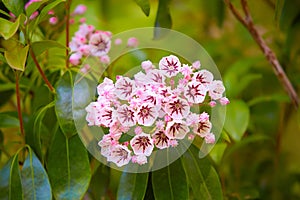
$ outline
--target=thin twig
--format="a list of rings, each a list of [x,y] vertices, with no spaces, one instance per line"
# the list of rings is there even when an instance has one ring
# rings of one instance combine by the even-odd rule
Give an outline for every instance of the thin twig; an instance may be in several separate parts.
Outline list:
[[[230,1],[231,0],[224,0],[225,3],[233,14],[244,26],[249,32],[264,54],[266,58],[271,65],[273,69],[275,74],[278,78],[280,82],[281,83],[288,94],[292,102],[297,109],[299,106],[299,99],[297,94],[293,86],[290,81],[279,62],[278,59],[275,54],[266,43],[254,25],[251,14],[248,7],[247,0],[241,0],[241,4],[245,15],[245,18],[243,18],[234,6]]]
[[[71,0],[67,0],[65,4],[66,12],[66,68],[69,68],[69,39],[70,41],[69,36],[70,20],[70,8]]]
[[[31,47],[30,49],[30,54],[33,59],[34,62],[37,68],[43,79],[52,93],[53,92],[56,90],[54,88],[47,78],[38,62],[36,57]]]
[[[21,106],[20,96],[19,79],[19,72],[17,71],[15,71],[16,85],[16,92],[17,108],[18,115],[20,127],[20,132],[24,139],[25,135],[25,134],[23,126],[23,120]]]

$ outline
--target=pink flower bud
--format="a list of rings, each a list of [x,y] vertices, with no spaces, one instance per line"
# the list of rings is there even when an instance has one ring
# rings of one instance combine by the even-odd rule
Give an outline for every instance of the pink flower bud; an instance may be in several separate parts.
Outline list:
[[[31,20],[35,19],[39,14],[38,10],[37,12],[36,10],[35,12],[33,12],[31,16],[28,18]]]
[[[148,60],[147,61],[143,61],[141,64],[142,68],[147,72],[152,69],[152,62]]]
[[[70,24],[74,24],[75,23],[75,19],[73,18],[72,17],[69,21]]]
[[[115,45],[119,45],[122,44],[122,39],[118,38],[115,40]]]
[[[87,7],[85,5],[81,4],[79,5],[75,8],[75,9],[73,13],[75,15],[81,15],[85,13],[87,9]]]
[[[54,10],[50,10],[49,12],[48,10],[48,15],[54,15],[55,14]]]
[[[127,46],[130,47],[134,48],[138,46],[138,39],[134,37],[130,37],[132,38],[129,38],[127,42]]]
[[[110,57],[108,55],[104,55],[100,57],[100,61],[105,64],[108,64],[110,61]]]
[[[221,104],[222,105],[226,105],[230,103],[229,99],[225,97],[223,97],[219,100]]]
[[[57,24],[58,20],[58,18],[56,17],[51,17],[50,19],[49,17],[49,22],[52,26],[53,25]]]
[[[85,23],[86,22],[86,18],[82,17],[84,18],[80,18],[79,22],[81,23]]]
[[[196,61],[192,63],[192,67],[195,69],[199,69],[201,66],[201,64],[199,60],[197,61]]]
[[[214,101],[210,101],[209,103],[210,107],[215,107],[216,106],[216,102]]]

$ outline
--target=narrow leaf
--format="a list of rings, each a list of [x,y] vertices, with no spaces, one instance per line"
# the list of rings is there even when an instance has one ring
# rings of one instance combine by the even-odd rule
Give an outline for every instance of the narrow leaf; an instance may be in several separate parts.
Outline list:
[[[22,190],[20,173],[18,161],[18,154],[16,154],[8,161],[0,171],[0,199],[12,200],[16,200],[23,199],[22,196]]]
[[[120,200],[125,200],[130,199],[135,200],[139,200],[144,198],[146,192],[148,179],[148,173],[129,173],[123,172],[121,178],[120,177],[119,187],[117,195],[117,199]]]
[[[91,174],[87,152],[80,139],[78,135],[68,138],[59,130],[58,130],[54,137],[52,144],[49,150],[47,166],[52,189],[55,199],[82,199],[82,198],[86,191],[90,182]]]
[[[15,114],[17,113],[5,112],[4,113],[0,113],[0,128],[18,127],[19,127],[19,120],[17,116]]]
[[[5,55],[6,60],[10,67],[16,70],[24,71],[25,67],[26,59],[27,61],[27,56],[29,48],[29,45],[28,45],[24,47],[21,45],[19,44],[15,46],[16,47],[10,50],[4,52],[4,57]]]
[[[29,199],[36,200],[41,199],[45,200],[47,199],[51,200],[52,198],[52,194],[50,185],[48,177],[46,172],[39,160],[30,147],[29,149],[28,147],[28,155],[25,160],[21,173],[22,179],[22,187],[24,198],[25,199]]]
[[[41,1],[37,1],[33,2],[27,7],[26,11],[26,15],[29,17],[37,10],[38,10],[39,7],[43,4],[49,1],[50,0],[43,0]]]
[[[154,35],[154,39],[158,39],[166,35],[168,31],[166,29],[170,29],[172,26],[172,21],[170,13],[169,5],[171,0],[159,0],[158,11],[157,9],[155,24]],[[165,28],[165,29],[161,29],[161,28]]]
[[[153,189],[154,195],[156,200],[166,200],[164,199],[173,200],[177,200],[187,199],[189,198],[188,185],[185,172],[183,168],[183,166],[180,160],[181,159],[179,159],[174,162],[166,167],[157,171],[152,172],[152,179]]]
[[[149,0],[134,0],[139,7],[140,5],[140,7],[146,16],[149,16],[150,12],[150,4]]]
[[[10,11],[16,16],[18,16],[23,12],[24,8],[24,1],[22,0],[2,0],[2,1],[6,8]]]
[[[42,41],[38,41],[31,44],[31,48],[32,48],[36,56],[40,55],[41,54],[47,50],[51,48],[56,48],[65,49],[65,46],[55,41],[51,40],[44,40]]]
[[[56,96],[56,100],[55,109],[59,124],[61,128],[63,133],[68,137],[70,137],[76,134],[76,129],[73,118],[72,105],[73,84],[73,79],[71,71],[67,71],[59,80],[56,87],[56,92],[57,92]]]
[[[245,132],[248,126],[250,115],[249,107],[248,107],[246,103],[240,100],[233,100],[228,106],[227,104],[226,117],[224,127],[226,131],[227,131],[231,138],[237,141],[241,140],[241,139]]]
[[[208,200],[212,200],[216,199],[221,200],[223,199],[222,190],[219,178],[215,170],[209,161],[207,157],[200,159],[198,155],[199,150],[195,146],[191,145],[189,149],[185,153],[182,158],[183,165],[189,181],[190,186],[191,185],[195,198],[201,200],[203,199]]]

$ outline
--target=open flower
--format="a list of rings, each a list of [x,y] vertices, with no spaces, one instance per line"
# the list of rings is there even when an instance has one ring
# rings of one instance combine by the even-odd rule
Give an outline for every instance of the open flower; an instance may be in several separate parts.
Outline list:
[[[135,116],[137,120],[138,124],[146,126],[151,126],[154,122],[158,116],[158,112],[156,108],[153,104],[149,103],[143,103],[138,109],[136,113],[135,111]]]
[[[202,84],[207,87],[212,83],[213,79],[213,74],[207,70],[200,70],[200,71],[195,73],[193,77],[193,81],[194,80],[201,83]]]
[[[202,103],[204,100],[207,92],[207,88],[199,82],[193,81],[189,83],[188,84],[184,91],[184,96],[186,97],[189,102],[194,103]]]
[[[181,64],[179,60],[176,56],[172,55],[166,57],[164,57],[160,60],[159,64],[159,68],[165,76],[170,77],[176,76],[179,72],[181,67]]]
[[[116,89],[115,92],[118,98],[120,98],[122,100],[129,100],[129,99],[132,95],[135,90],[136,87],[134,81],[133,81],[127,77],[121,77],[116,81],[115,86]]]
[[[218,80],[214,80],[209,87],[209,96],[214,100],[220,99],[222,97],[224,92],[225,92],[225,88],[222,81]]]
[[[160,130],[156,131],[153,135],[153,138],[155,146],[160,149],[163,149],[169,147],[169,137],[166,135],[164,130]]]
[[[189,132],[189,128],[188,127],[184,121],[172,121],[168,123],[166,129],[166,134],[169,138],[174,139],[183,139],[188,132]]]
[[[90,51],[92,55],[100,57],[101,56],[106,55],[109,51],[111,47],[111,42],[109,36],[103,32],[96,32],[98,33],[94,33],[90,38],[89,44],[90,46]]]
[[[136,120],[134,115],[134,111],[132,110],[131,109],[128,105],[124,104],[118,108],[117,111],[117,117],[120,122],[123,126],[127,126],[130,127],[135,125],[136,124]]]
[[[120,145],[116,145],[111,148],[111,152],[108,158],[108,161],[114,162],[118,167],[124,166],[124,165],[128,164],[131,159],[131,152],[126,146]]]
[[[150,135],[150,134],[141,133],[141,134],[135,136],[131,139],[130,144],[134,152],[134,154],[139,155],[141,155],[150,156],[152,152],[154,147],[153,140]]]
[[[190,107],[186,100],[179,98],[177,98],[172,100],[166,104],[165,109],[166,113],[174,119],[182,119],[186,117],[190,112]]]
[[[144,155],[135,155],[133,156],[132,157],[132,163],[138,163],[140,165],[146,164],[147,162],[147,157]]]
[[[196,127],[196,134],[200,136],[201,137],[205,137],[206,134],[210,133],[212,126],[211,122],[208,120],[204,121],[199,121],[199,122]]]

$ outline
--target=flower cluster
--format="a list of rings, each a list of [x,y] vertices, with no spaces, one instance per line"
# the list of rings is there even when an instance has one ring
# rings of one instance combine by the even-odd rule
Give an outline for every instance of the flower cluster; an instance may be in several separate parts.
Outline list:
[[[109,133],[104,135],[98,144],[101,148],[101,154],[106,157],[108,162],[114,162],[118,167],[128,164],[130,161],[134,163],[143,164],[147,163],[147,158],[153,152],[154,148],[163,149],[176,146],[179,140],[184,139],[188,134],[190,139],[197,135],[204,139],[206,143],[215,143],[215,135],[211,132],[212,124],[209,119],[209,115],[204,112],[200,114],[193,113],[191,108],[195,105],[199,106],[205,102],[205,98],[211,100],[210,105],[215,104],[217,100],[223,105],[228,104],[229,100],[223,96],[225,89],[221,80],[214,80],[213,74],[205,69],[198,70],[200,67],[200,61],[195,62],[190,66],[186,64],[181,64],[180,60],[174,55],[170,55],[162,58],[157,69],[150,61],[144,61],[141,65],[145,72],[139,72],[131,79],[124,76],[117,76],[115,84],[112,80],[105,78],[97,88],[98,96],[97,101],[90,103],[86,108],[87,114],[86,119],[89,126],[100,126],[109,128]],[[119,141],[123,134],[127,134],[130,130],[134,130],[134,134],[130,141],[122,142]]]

